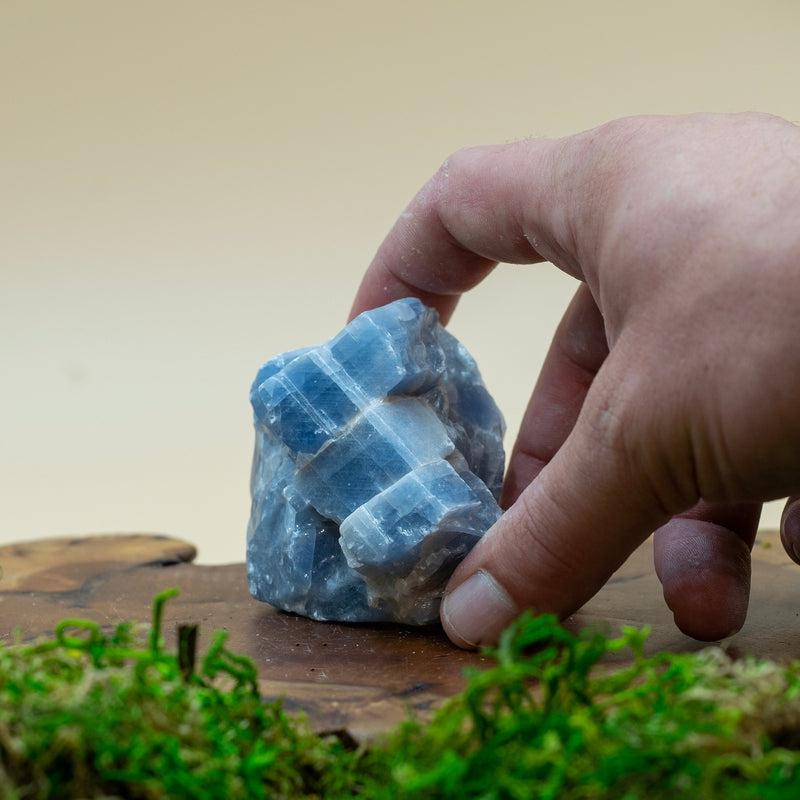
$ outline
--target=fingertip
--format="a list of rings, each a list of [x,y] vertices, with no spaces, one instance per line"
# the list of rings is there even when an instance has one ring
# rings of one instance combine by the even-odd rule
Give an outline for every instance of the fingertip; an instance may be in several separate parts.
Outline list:
[[[370,273],[366,275],[354,301],[347,318],[348,323],[363,312],[376,308],[406,297],[416,297],[429,307],[435,309],[438,313],[442,324],[446,324],[452,316],[459,299],[459,295],[449,295],[432,293],[416,288],[386,272],[375,276]]]
[[[440,612],[441,622],[446,634],[454,644],[463,649],[476,649],[482,646],[496,643],[505,627],[518,615],[519,609],[503,586],[486,570],[480,569],[447,593],[443,599]]]
[[[800,564],[800,497],[792,497],[787,502],[782,515],[780,530],[782,543],[787,553],[794,562]]]
[[[664,598],[673,615],[676,626],[685,634],[700,641],[719,641],[739,631],[746,620],[749,598],[751,570],[749,549],[746,542],[724,527],[700,520],[676,518],[657,532],[655,544],[656,569],[662,583]]]
[[[749,593],[740,582],[727,576],[714,575],[698,576],[690,577],[681,583],[664,590],[664,597],[673,614],[673,620],[681,632],[694,639],[706,642],[720,641],[738,632],[746,621]]]

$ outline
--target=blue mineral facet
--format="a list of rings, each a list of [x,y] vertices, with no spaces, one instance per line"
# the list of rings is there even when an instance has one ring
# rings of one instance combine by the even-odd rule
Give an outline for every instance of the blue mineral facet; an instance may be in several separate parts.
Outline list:
[[[385,621],[424,625],[437,619],[442,590],[456,565],[501,514],[497,504],[504,468],[503,419],[465,348],[438,323],[438,314],[415,299],[403,299],[361,315],[325,345],[288,352],[269,361],[259,371],[250,391],[257,434],[251,484],[252,506],[246,553],[251,594],[281,609],[324,620]]]

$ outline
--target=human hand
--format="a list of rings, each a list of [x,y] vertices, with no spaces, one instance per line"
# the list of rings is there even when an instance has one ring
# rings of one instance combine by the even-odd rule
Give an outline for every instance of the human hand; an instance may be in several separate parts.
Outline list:
[[[448,319],[460,295],[480,282],[498,262],[531,263],[547,260],[583,282],[558,328],[526,412],[509,463],[501,504],[508,509],[454,573],[442,606],[443,627],[457,645],[471,647],[492,642],[519,611],[529,607],[566,616],[582,606],[651,532],[655,530],[655,566],[677,625],[690,636],[713,641],[739,630],[746,616],[750,579],[750,557],[762,501],[800,493],[800,140],[800,128],[772,116],[745,114],[622,119],[563,140],[526,140],[504,146],[471,148],[455,153],[415,197],[379,249],[362,282],[351,315],[407,295],[418,296]],[[800,498],[794,497],[783,514],[782,537],[790,556],[800,562]]]

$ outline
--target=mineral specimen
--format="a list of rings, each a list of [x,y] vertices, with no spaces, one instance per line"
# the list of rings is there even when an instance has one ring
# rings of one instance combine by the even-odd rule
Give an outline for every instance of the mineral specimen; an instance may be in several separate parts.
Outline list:
[[[256,435],[251,484],[252,503],[247,552],[248,580],[252,595],[277,607],[317,619],[348,621],[392,621],[422,625],[436,620],[443,587],[457,564],[501,514],[497,502],[504,468],[503,419],[465,348],[438,323],[438,314],[415,299],[403,299],[359,316],[325,345],[287,352],[266,363],[259,371],[251,389]]]

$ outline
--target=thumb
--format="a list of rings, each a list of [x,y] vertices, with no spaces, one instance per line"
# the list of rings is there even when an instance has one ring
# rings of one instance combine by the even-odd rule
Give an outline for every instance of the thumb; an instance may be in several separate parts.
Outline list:
[[[654,402],[639,389],[648,385],[625,360],[621,340],[594,380],[574,428],[559,451],[498,522],[491,528],[452,576],[441,607],[442,624],[448,636],[458,646],[472,648],[495,642],[504,628],[525,608],[567,616],[591,598],[630,554],[651,532],[677,513],[691,507],[697,498],[691,481],[681,478],[693,474],[687,463],[681,466],[680,458],[663,456],[672,448],[656,432],[677,429],[654,416]]]

